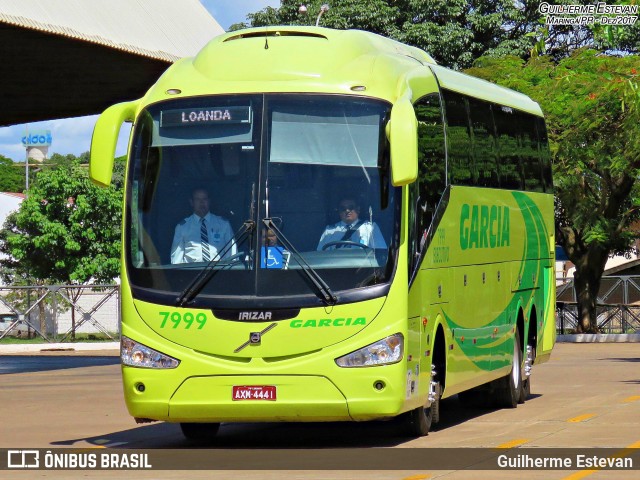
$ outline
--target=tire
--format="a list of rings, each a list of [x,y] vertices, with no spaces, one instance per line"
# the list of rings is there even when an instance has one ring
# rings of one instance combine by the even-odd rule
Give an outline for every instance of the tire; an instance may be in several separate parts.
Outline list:
[[[217,423],[180,423],[180,425],[183,435],[189,440],[199,443],[206,443],[214,440],[221,424]]]
[[[440,420],[440,400],[442,389],[440,382],[437,382],[435,388],[435,399],[428,408],[420,407],[405,413],[400,416],[401,428],[401,433],[406,436],[417,437],[427,436],[429,432]]]
[[[519,332],[518,328],[516,328],[514,340],[514,348],[511,371],[508,375],[498,380],[497,384],[496,399],[497,406],[507,408],[516,408],[523,393],[522,374],[522,367],[523,363],[522,356],[522,351],[520,347]]]
[[[405,413],[400,416],[401,431],[400,432],[402,436],[417,437],[427,436],[431,428],[432,422],[433,420],[431,408],[420,407]]]
[[[530,377],[525,380],[523,380],[522,385],[521,393],[518,402],[519,404],[523,404],[529,398],[530,394],[530,387],[531,377]]]

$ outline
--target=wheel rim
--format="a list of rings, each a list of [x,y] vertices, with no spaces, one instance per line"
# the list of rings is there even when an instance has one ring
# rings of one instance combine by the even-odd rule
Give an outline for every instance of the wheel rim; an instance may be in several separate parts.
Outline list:
[[[514,339],[513,365],[512,370],[512,378],[513,384],[516,388],[520,383],[520,370],[519,351],[518,344],[515,338]]]

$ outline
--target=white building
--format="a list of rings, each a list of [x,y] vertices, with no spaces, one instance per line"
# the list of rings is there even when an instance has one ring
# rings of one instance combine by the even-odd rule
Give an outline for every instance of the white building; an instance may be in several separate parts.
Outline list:
[[[7,217],[10,213],[18,209],[25,196],[24,194],[20,193],[0,192],[0,228],[2,228]],[[0,279],[0,285],[4,284]],[[0,252],[0,257],[3,256]]]
[[[0,228],[4,223],[8,215],[12,212],[18,209],[21,203],[24,199],[25,195],[21,193],[0,192]]]

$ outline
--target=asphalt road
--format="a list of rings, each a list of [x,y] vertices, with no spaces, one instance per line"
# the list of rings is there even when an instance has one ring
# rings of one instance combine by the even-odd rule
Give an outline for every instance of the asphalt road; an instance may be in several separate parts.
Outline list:
[[[237,459],[231,468],[243,469],[243,459],[290,457],[297,470],[277,471],[271,469],[259,470],[169,471],[135,472],[137,478],[225,478],[368,479],[420,480],[432,478],[543,478],[547,479],[608,478],[639,478],[639,464],[633,472],[597,470],[551,471],[473,471],[455,466],[446,470],[431,471],[401,460],[408,455],[438,454],[464,456],[479,451],[519,451],[523,448],[581,449],[612,448],[624,456],[633,448],[640,448],[640,344],[623,343],[619,344],[558,344],[549,363],[534,367],[531,399],[511,410],[463,409],[454,397],[443,402],[443,419],[437,430],[422,438],[409,439],[398,436],[393,422],[306,424],[223,424],[214,444],[198,450],[183,437],[178,426],[164,423],[136,425],[124,407],[117,352],[51,352],[36,356],[24,355],[0,356],[0,448],[54,448],[147,449],[169,449],[166,454],[185,458],[189,455]],[[334,451],[342,457],[354,456],[355,470],[320,470],[314,462],[305,467],[305,453],[327,455]],[[38,471],[38,478],[123,478],[123,472],[104,471]],[[398,462],[397,468],[383,470],[366,468],[379,452],[387,452],[391,462]],[[0,471],[0,478],[26,478],[22,472]],[[456,450],[433,450],[450,447]],[[281,468],[276,460],[274,468]]]

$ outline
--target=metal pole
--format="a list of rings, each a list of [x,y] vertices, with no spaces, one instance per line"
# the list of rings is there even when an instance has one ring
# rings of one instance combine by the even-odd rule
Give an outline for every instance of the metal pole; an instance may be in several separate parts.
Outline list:
[[[25,157],[25,169],[26,175],[25,174],[26,181],[25,179],[26,184],[25,197],[28,196],[29,184],[29,153],[28,144],[24,147],[26,148]],[[26,124],[26,130],[27,144],[28,142],[28,136],[29,138],[28,129],[28,124]]]

